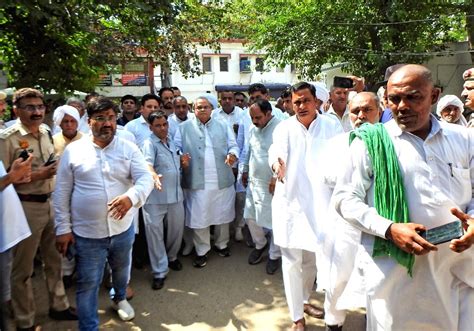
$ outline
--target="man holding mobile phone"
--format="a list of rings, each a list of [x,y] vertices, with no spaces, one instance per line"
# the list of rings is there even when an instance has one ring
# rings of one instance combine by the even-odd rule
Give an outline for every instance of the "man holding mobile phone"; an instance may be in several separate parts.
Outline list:
[[[33,289],[31,278],[33,271],[33,261],[39,247],[45,266],[45,276],[51,304],[49,314],[51,318],[59,320],[72,320],[77,319],[77,315],[70,307],[64,288],[61,275],[61,258],[55,247],[55,236],[53,215],[50,205],[50,199],[54,184],[54,177],[56,173],[57,161],[45,166],[50,155],[55,153],[51,133],[49,127],[43,124],[46,107],[44,103],[43,95],[40,91],[30,88],[23,88],[16,91],[13,97],[13,109],[19,120],[16,124],[0,133],[0,159],[8,170],[13,163],[25,150],[34,157],[31,167],[31,179],[30,183],[16,184],[15,188],[21,201],[32,235],[18,244],[15,250],[12,271],[12,304],[15,322],[18,330],[34,328],[35,314],[35,309]]]
[[[340,77],[334,76],[333,84],[330,89],[330,95],[331,105],[326,113],[331,115],[337,118],[340,122],[345,132],[350,132],[353,128],[352,123],[350,117],[350,113],[348,105],[349,101],[348,97],[350,91],[354,91],[358,93],[362,91],[364,87],[363,79],[355,76]]]
[[[361,238],[363,249],[360,272],[366,288],[367,312],[367,330],[471,330],[474,323],[474,255],[471,247],[474,242],[474,203],[472,192],[474,181],[474,136],[472,130],[438,121],[431,113],[431,107],[437,102],[440,91],[434,86],[431,71],[420,65],[406,65],[391,74],[387,87],[388,104],[393,114],[393,119],[382,126],[366,126],[352,143],[350,149],[350,159],[346,168],[347,175],[337,182],[334,194],[335,209],[347,221],[363,231]],[[465,233],[459,238],[443,244],[435,245],[421,237],[420,232],[446,224],[458,219],[463,223]]]

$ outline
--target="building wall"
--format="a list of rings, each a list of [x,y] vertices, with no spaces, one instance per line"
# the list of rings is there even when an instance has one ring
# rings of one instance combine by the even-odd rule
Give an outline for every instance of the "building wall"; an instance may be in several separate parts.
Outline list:
[[[172,72],[171,81],[173,86],[178,86],[181,90],[184,96],[191,100],[203,93],[207,91],[216,94],[215,85],[246,85],[259,82],[264,84],[267,83],[283,83],[292,84],[297,82],[296,72],[292,72],[290,64],[284,67],[286,68],[278,69],[274,67],[270,68],[265,68],[264,72],[260,72],[256,71],[256,62],[258,57],[262,57],[262,55],[252,53],[240,42],[227,42],[221,44],[221,50],[219,54],[215,54],[210,48],[204,47],[199,47],[198,50],[201,62],[203,57],[211,57],[211,71],[199,76],[192,78],[185,78],[181,73],[176,71]],[[247,57],[250,61],[250,71],[241,72],[240,61],[242,57]],[[227,57],[228,71],[221,71],[220,64],[220,57]],[[159,67],[155,71],[155,84],[159,90],[160,82],[156,77],[160,77]]]

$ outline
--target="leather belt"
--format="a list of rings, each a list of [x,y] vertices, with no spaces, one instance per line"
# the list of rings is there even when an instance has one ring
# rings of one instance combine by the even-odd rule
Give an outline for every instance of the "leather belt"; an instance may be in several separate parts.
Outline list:
[[[22,194],[18,193],[18,196],[21,201],[29,202],[33,202],[44,203],[49,199],[51,195],[50,193],[46,194]]]

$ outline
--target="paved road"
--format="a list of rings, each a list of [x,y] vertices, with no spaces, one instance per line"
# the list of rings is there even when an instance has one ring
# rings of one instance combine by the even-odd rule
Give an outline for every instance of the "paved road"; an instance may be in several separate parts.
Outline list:
[[[131,301],[136,313],[136,318],[130,322],[122,322],[110,307],[106,289],[101,289],[99,308],[101,330],[151,330],[189,330],[196,331],[215,330],[219,331],[244,330],[283,331],[291,326],[284,294],[281,270],[271,277],[265,273],[265,259],[261,264],[254,266],[248,265],[247,257],[251,249],[240,243],[232,243],[232,257],[223,258],[214,253],[210,254],[208,265],[202,269],[192,268],[192,257],[181,258],[184,268],[180,272],[170,271],[163,289],[156,291],[151,290],[151,277],[149,269],[133,270],[131,283],[136,297]],[[42,326],[42,330],[52,331],[77,330],[76,322],[54,322],[47,317],[47,297],[42,280],[42,273],[38,268],[34,279],[37,301],[37,322]],[[362,312],[350,312],[343,330],[365,330],[365,321]],[[308,330],[324,330],[324,321],[307,317]],[[324,294],[314,293],[311,302],[321,307]],[[74,287],[67,291],[71,301],[75,307]]]

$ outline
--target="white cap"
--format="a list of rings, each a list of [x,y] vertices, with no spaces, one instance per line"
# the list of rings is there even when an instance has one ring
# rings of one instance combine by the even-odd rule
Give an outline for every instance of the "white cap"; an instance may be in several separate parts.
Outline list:
[[[66,114],[72,116],[79,124],[80,118],[80,117],[79,113],[77,109],[71,106],[67,105],[63,105],[55,109],[53,117],[53,122],[54,120],[55,125],[60,126],[61,123],[63,119]]]
[[[457,96],[453,95],[445,95],[438,101],[437,106],[437,111],[436,111],[438,116],[441,116],[441,111],[448,106],[451,105],[458,107],[459,111],[463,112],[464,106],[462,102]]]

